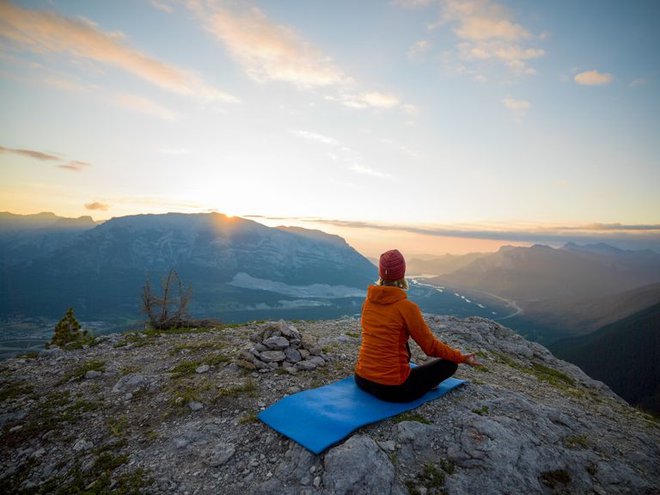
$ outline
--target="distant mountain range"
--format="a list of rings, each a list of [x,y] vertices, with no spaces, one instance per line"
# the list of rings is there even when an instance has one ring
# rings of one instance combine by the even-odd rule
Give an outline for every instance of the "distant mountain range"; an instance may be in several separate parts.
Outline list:
[[[0,315],[60,315],[71,305],[82,317],[101,318],[116,315],[139,317],[139,305],[141,290],[147,278],[158,280],[173,268],[193,290],[193,310],[207,317],[238,317],[237,313],[287,308],[290,313],[297,308],[327,308],[329,316],[343,310],[352,313],[358,312],[364,290],[375,276],[375,267],[341,238],[318,231],[295,228],[270,228],[249,220],[215,213],[203,214],[185,214],[171,213],[162,215],[139,215],[114,218],[98,226],[85,217],[69,222],[49,214],[33,216],[4,215],[0,224],[0,242],[3,258],[0,288],[5,297],[0,300]],[[313,285],[316,291],[307,295],[302,288]]]
[[[31,260],[52,252],[68,242],[82,232],[92,229],[97,225],[90,216],[75,218],[63,218],[47,212],[30,215],[19,215],[6,212],[0,212],[0,266],[10,265]]]
[[[574,333],[588,333],[603,325],[624,317],[660,300],[660,254],[650,250],[640,251],[621,250],[604,244],[580,246],[570,243],[558,249],[540,245],[529,247],[503,247],[495,253],[478,256],[466,265],[432,279],[434,283],[459,288],[485,291],[515,301],[523,310],[526,317],[547,326]]]
[[[488,256],[491,253],[471,253],[463,255],[457,255],[447,254],[440,256],[429,256],[412,258],[406,261],[407,269],[407,274],[412,276],[417,275],[441,275],[451,273],[459,269],[466,267],[478,259]]]

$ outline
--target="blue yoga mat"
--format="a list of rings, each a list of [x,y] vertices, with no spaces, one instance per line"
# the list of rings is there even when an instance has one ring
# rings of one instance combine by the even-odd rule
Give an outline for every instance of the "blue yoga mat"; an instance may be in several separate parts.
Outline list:
[[[382,401],[359,389],[355,383],[354,377],[350,376],[342,380],[314,389],[303,391],[284,398],[259,413],[258,418],[277,431],[295,441],[315,454],[319,454],[329,447],[339,442],[360,427],[385,419],[415,408],[429,401],[439,398],[454,388],[462,384],[463,380],[449,378],[441,383],[438,388],[427,393],[415,401],[404,403],[394,403]]]

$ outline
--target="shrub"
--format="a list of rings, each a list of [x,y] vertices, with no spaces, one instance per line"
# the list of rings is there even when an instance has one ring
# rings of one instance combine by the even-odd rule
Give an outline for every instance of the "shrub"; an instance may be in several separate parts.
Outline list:
[[[73,310],[73,308],[69,308],[63,318],[59,321],[54,330],[53,336],[49,344],[50,345],[55,345],[63,348],[69,346],[69,347],[88,343],[92,343],[94,339],[90,336],[86,330],[81,330],[81,326],[75,317]]]

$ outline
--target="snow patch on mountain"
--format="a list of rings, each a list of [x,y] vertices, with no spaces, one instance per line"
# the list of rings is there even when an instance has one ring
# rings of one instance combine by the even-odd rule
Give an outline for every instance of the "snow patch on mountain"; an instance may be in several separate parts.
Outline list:
[[[262,290],[300,298],[318,298],[335,299],[351,297],[362,298],[366,297],[366,290],[359,289],[342,285],[314,284],[301,286],[291,285],[281,282],[253,277],[245,272],[239,272],[233,278],[229,285],[247,289]]]

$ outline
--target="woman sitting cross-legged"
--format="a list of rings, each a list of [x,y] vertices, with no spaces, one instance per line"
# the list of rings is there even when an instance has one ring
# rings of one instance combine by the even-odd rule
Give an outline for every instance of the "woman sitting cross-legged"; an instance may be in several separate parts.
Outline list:
[[[391,250],[381,254],[379,262],[379,279],[375,286],[369,286],[366,300],[362,310],[362,342],[355,370],[355,382],[361,389],[383,400],[393,402],[407,402],[417,399],[455,373],[460,362],[473,366],[479,365],[474,354],[465,355],[437,339],[426,324],[417,305],[408,299],[405,291],[408,287],[405,277],[405,261],[399,250]],[[428,356],[440,358],[414,368],[410,367],[410,349],[407,341],[411,337]]]

